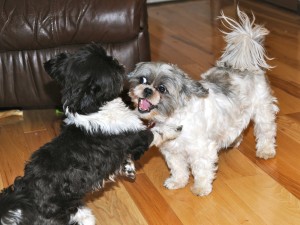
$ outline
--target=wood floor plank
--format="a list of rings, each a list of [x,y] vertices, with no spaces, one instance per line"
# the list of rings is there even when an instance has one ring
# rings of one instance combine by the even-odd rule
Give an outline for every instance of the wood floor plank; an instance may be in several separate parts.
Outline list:
[[[139,208],[149,224],[164,225],[168,224],[177,225],[182,225],[181,221],[178,218],[170,206],[162,197],[153,185],[147,176],[143,173],[139,173],[136,178],[135,182],[131,184],[125,182],[124,185],[129,193],[131,197],[135,202]]]
[[[61,111],[55,110],[38,110],[39,112],[40,117],[43,123],[45,128],[49,134],[50,137],[52,138],[56,136],[60,133],[62,120],[64,119],[63,114],[62,115]]]
[[[272,71],[267,73],[270,74],[272,80],[272,77],[278,78],[290,82],[290,81],[294,82],[298,84],[300,83],[300,69],[299,67],[300,65],[294,66],[296,65],[288,65],[290,64],[286,63],[290,61],[285,62],[281,62],[284,60],[280,60],[276,58],[269,63],[276,66],[271,70]],[[284,78],[282,77],[283,75],[284,73]],[[275,41],[274,44],[276,43]]]
[[[0,128],[0,144],[0,171],[2,175],[2,182],[5,187],[13,183],[15,177],[23,175],[24,163],[27,160],[30,153],[28,150],[28,146],[24,135],[22,127],[19,122],[15,124],[11,124],[1,127]]]
[[[294,81],[289,81],[274,77],[275,76],[271,76],[273,75],[269,76],[271,83],[273,86],[278,88],[284,91],[289,94],[298,99],[300,98],[300,82],[299,84]]]
[[[137,206],[134,201],[126,190],[122,182],[108,183],[104,189],[93,194],[95,195],[89,195],[88,200],[88,205],[92,210],[97,219],[97,224],[118,225],[130,224],[135,225],[146,225],[148,224]],[[124,181],[125,185],[128,181]]]
[[[258,175],[260,176],[246,177],[232,180],[225,183],[238,195],[240,199],[248,205],[252,210],[258,214],[263,221],[267,224],[274,225],[280,225],[288,223],[290,225],[298,225],[300,221],[300,207],[299,200],[290,193],[283,187],[279,185],[275,181],[264,175]]]
[[[274,95],[278,100],[278,105],[280,110],[278,114],[279,115],[284,115],[289,114],[296,113],[300,111],[300,99],[296,97],[291,95],[285,91],[281,89],[274,86],[273,86],[272,90],[274,91]]]
[[[246,134],[242,143],[239,147],[239,150],[245,155],[260,168],[268,174],[275,179],[294,195],[300,199],[300,169],[299,162],[300,154],[299,150],[300,148],[300,144],[291,138],[283,132],[278,131],[277,140],[277,156],[273,159],[267,160],[259,159],[255,157],[255,147],[254,149],[255,142],[253,134],[253,129],[251,126]]]
[[[280,131],[294,140],[300,144],[300,135],[299,137],[300,129],[300,111],[299,113],[295,113],[281,116],[278,117],[277,122],[278,126],[278,130]]]
[[[269,63],[275,67],[267,72],[274,94],[277,98],[280,109],[278,116],[277,155],[275,159],[263,160],[255,157],[255,142],[252,123],[245,133],[244,139],[239,148],[221,152],[219,162],[217,175],[212,193],[205,197],[194,196],[190,190],[193,180],[192,176],[188,185],[180,190],[167,190],[162,184],[169,175],[169,170],[162,156],[156,148],[151,148],[137,163],[137,177],[135,182],[129,182],[121,179],[114,183],[107,184],[105,189],[87,196],[88,205],[92,210],[97,220],[97,225],[199,225],[236,225],[240,224],[259,225],[296,225],[300,224],[300,101],[300,50],[300,16],[296,14],[257,0],[239,0],[239,6],[248,13],[253,11],[259,24],[264,24],[270,32],[265,42],[268,55],[273,58]],[[148,9],[151,55],[153,61],[164,61],[176,64],[195,79],[199,79],[200,74],[212,67],[224,48],[224,41],[219,30],[224,28],[216,18],[222,9],[229,16],[235,16],[237,2],[229,0],[196,0],[194,1],[177,1],[173,3],[150,5]],[[23,174],[24,164],[32,152],[59,134],[62,117],[53,110],[25,110],[23,117],[0,119],[0,188],[6,187],[13,182],[16,176]]]
[[[257,215],[255,211],[251,210],[245,202],[240,199],[238,195],[235,194],[233,190],[228,187],[224,181],[224,173],[218,173],[217,178],[214,184],[214,189],[211,195],[204,197],[196,197],[190,192],[190,187],[193,180],[191,177],[189,186],[182,189],[176,190],[168,190],[163,187],[163,181],[169,176],[169,172],[160,154],[156,152],[149,152],[142,160],[147,161],[143,169],[151,181],[159,192],[171,206],[178,216],[181,221],[185,224],[239,224],[243,223],[248,224],[265,224],[261,218]],[[230,173],[229,177],[237,178],[251,176],[255,175],[257,172],[249,170],[249,162],[247,165],[247,159],[236,150],[235,150],[243,159],[235,158],[231,161],[238,161],[241,163],[235,166],[235,173]],[[224,169],[222,164],[220,164],[220,170]]]
[[[4,185],[4,181],[2,177],[2,171],[0,174],[0,188],[1,190],[6,187],[8,186],[6,185]]]
[[[52,139],[52,137],[50,137],[48,132],[46,131],[48,130],[43,130],[34,132],[26,133],[25,132],[26,143],[27,141],[28,147],[28,148],[31,153],[37,150],[46,143],[50,142]]]

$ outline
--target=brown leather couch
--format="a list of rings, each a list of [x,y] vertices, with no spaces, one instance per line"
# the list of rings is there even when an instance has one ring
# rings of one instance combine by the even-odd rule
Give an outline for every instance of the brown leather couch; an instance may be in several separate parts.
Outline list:
[[[137,62],[150,60],[149,40],[147,22],[147,8],[145,0],[27,0],[0,0],[1,13],[0,20],[0,109],[13,108],[46,108],[60,106],[60,87],[44,72],[43,63],[60,52],[66,51],[71,52],[90,42],[101,43],[107,50],[111,54],[126,66],[126,72],[131,71]]]

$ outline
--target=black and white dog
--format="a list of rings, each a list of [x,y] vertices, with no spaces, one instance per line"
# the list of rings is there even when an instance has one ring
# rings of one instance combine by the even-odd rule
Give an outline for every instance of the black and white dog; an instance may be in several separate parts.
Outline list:
[[[151,145],[161,145],[165,140],[177,137],[179,132],[176,128],[171,127],[147,129],[134,113],[133,111],[129,110],[118,96],[122,90],[125,76],[124,68],[114,59],[106,54],[105,50],[97,44],[91,44],[74,53],[61,53],[44,64],[45,69],[51,77],[58,81],[62,87],[62,96],[63,108],[66,116],[65,123],[60,135],[34,152],[26,166],[23,177],[18,177],[12,185],[4,189],[0,195],[0,221],[2,225],[95,225],[95,219],[90,210],[84,205],[83,196],[104,186],[105,181],[119,174],[124,174],[131,177],[135,175],[134,166],[130,158],[138,159]]]

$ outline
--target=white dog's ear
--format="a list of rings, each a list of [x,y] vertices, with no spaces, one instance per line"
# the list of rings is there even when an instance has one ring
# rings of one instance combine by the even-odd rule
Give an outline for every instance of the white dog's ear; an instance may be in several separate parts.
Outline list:
[[[147,63],[145,62],[140,62],[136,64],[135,69],[131,72],[127,74],[127,78],[129,78],[129,79],[135,76],[136,73],[140,68],[141,67],[145,64]]]
[[[192,89],[192,93],[198,97],[204,97],[208,96],[209,92],[209,90],[203,87],[202,83],[199,81],[193,81]]]
[[[132,78],[134,75],[134,71],[131,72],[127,74],[127,78]]]
[[[204,97],[208,96],[209,92],[209,90],[203,87],[202,83],[200,81],[188,80],[188,81],[183,87],[183,92],[188,96],[194,95],[198,97]]]

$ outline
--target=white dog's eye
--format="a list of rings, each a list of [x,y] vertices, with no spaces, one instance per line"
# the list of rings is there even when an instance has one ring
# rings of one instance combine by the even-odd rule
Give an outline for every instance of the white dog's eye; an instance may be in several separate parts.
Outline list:
[[[140,77],[140,81],[139,79],[140,84],[148,84],[147,78],[145,77]]]
[[[160,93],[166,93],[167,91],[166,87],[165,86],[161,84],[161,85],[158,86],[157,89]]]

